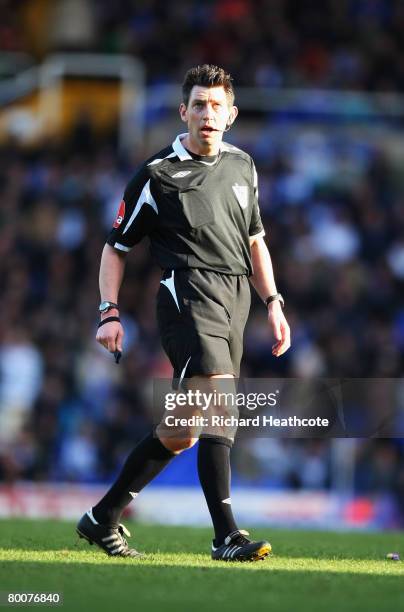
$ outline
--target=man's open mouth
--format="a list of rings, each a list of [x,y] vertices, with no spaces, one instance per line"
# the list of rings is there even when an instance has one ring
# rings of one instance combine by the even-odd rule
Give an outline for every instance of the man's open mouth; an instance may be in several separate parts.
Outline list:
[[[210,126],[203,126],[200,131],[204,134],[209,134],[213,133],[217,131],[216,129]]]

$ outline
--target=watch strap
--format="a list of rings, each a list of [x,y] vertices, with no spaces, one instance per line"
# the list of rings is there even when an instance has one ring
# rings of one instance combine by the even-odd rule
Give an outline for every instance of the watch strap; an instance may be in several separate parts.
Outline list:
[[[265,304],[268,308],[268,305],[274,301],[280,301],[282,307],[284,307],[284,301],[283,297],[280,293],[276,293],[276,294],[270,296],[266,298],[265,303]]]

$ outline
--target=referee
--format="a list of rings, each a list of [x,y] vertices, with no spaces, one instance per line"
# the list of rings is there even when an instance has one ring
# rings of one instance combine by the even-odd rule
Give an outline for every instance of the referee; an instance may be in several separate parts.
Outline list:
[[[222,141],[223,133],[229,129],[238,114],[230,75],[217,66],[203,65],[188,70],[183,83],[183,100],[179,109],[181,120],[187,124],[188,132],[177,137],[172,144],[146,161],[127,185],[116,219],[103,251],[100,267],[101,319],[96,340],[110,352],[121,351],[124,332],[119,318],[118,295],[123,277],[126,255],[145,235],[149,236],[152,257],[163,271],[157,298],[157,318],[162,344],[174,368],[174,388],[216,390],[219,384],[229,384],[239,376],[243,345],[243,334],[250,307],[249,280],[268,308],[268,323],[275,340],[271,350],[274,356],[281,356],[290,347],[290,330],[282,310],[283,300],[276,288],[270,256],[264,240],[264,230],[259,213],[257,177],[253,161],[248,154]],[[137,557],[142,555],[129,546],[124,536],[129,534],[119,520],[124,509],[155,476],[179,453],[191,447],[197,440],[195,431],[183,429],[170,434],[161,424],[136,446],[127,459],[117,479],[102,499],[80,519],[77,529],[79,536],[97,544],[109,555]],[[232,513],[230,494],[230,451],[234,437],[234,433],[224,430],[200,435],[198,451],[198,472],[215,531],[211,554],[213,559],[240,561],[262,559],[270,553],[271,547],[267,541],[251,542],[246,531],[239,530]]]

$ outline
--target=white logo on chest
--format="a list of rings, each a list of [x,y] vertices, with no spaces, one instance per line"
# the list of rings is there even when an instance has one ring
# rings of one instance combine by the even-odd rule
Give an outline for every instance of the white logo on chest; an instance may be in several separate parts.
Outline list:
[[[244,209],[248,207],[248,186],[240,185],[236,184],[232,186],[233,191],[242,209]]]
[[[172,174],[172,178],[182,178],[190,174],[193,171],[180,171],[173,175]]]

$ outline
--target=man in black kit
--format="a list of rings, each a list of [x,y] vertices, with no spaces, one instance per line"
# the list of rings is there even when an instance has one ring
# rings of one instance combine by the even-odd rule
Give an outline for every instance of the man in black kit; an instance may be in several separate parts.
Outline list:
[[[230,75],[217,66],[204,65],[188,70],[183,83],[183,100],[179,109],[181,119],[187,124],[188,133],[179,135],[172,144],[145,162],[127,186],[112,230],[103,251],[100,268],[101,318],[96,340],[111,352],[122,351],[123,329],[119,320],[118,293],[123,277],[126,253],[146,235],[150,238],[151,254],[163,271],[157,299],[157,318],[163,346],[174,368],[174,388],[216,390],[222,379],[232,380],[239,376],[244,329],[250,308],[249,280],[268,308],[268,324],[276,340],[271,353],[278,357],[290,347],[290,330],[282,310],[283,299],[276,289],[270,255],[264,241],[264,231],[259,212],[257,178],[253,161],[248,154],[222,141],[223,134],[233,124],[238,112]],[[80,519],[77,528],[79,535],[99,545],[108,555],[138,557],[139,553],[129,547],[123,535],[127,532],[119,520],[124,508],[177,454],[191,447],[198,440],[191,429],[183,428],[173,435],[161,424],[137,445],[127,459],[116,481],[102,499]],[[272,549],[267,541],[250,541],[247,531],[239,530],[233,516],[230,497],[230,452],[234,436],[225,433],[200,435],[198,454],[198,472],[215,531],[211,555],[214,560],[242,561],[263,559]]]

